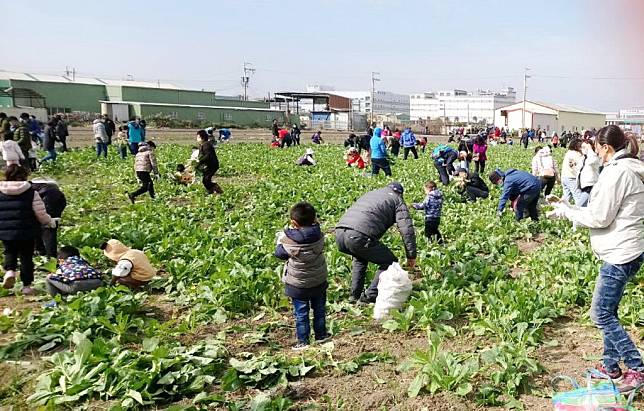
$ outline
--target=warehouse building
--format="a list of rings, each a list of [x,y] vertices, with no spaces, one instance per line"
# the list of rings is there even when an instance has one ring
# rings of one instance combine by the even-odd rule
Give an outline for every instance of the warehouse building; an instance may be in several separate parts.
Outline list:
[[[140,116],[146,118],[161,116],[184,121],[206,121],[233,126],[244,126],[267,127],[276,119],[281,122],[287,121],[285,111],[271,109],[268,102],[258,101],[243,101],[239,99],[218,97],[215,92],[183,89],[169,83],[77,77],[58,76],[0,71],[0,108],[23,108],[46,109],[49,114],[61,113],[106,114],[119,121],[124,121],[133,116]]]
[[[480,123],[491,124],[494,120],[495,109],[515,103],[516,93],[512,87],[508,87],[502,91],[483,90],[479,89],[473,92],[458,89],[412,94],[410,96],[410,115],[412,120],[441,119],[446,122],[465,123]]]
[[[539,102],[525,101],[525,106],[523,101],[497,109],[495,112],[494,124],[499,127],[506,127],[512,130],[520,130],[524,124],[525,128],[544,129],[549,133],[553,131],[560,133],[564,131],[576,131],[589,130],[594,128],[598,130],[604,126],[606,118],[605,114],[595,111],[583,108]]]

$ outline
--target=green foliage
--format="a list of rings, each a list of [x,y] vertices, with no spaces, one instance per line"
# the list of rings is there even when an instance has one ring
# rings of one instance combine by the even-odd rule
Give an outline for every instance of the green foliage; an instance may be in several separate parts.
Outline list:
[[[300,405],[276,394],[270,389],[316,373],[353,374],[372,363],[393,361],[386,353],[361,352],[353,358],[333,359],[333,343],[323,344],[312,354],[286,355],[281,340],[272,339],[276,326],[285,327],[282,315],[288,306],[280,279],[282,263],[273,258],[275,232],[288,224],[288,209],[300,199],[314,203],[324,232],[329,233],[345,210],[364,192],[383,186],[391,180],[382,176],[368,178],[344,166],[341,147],[316,146],[317,167],[303,168],[292,165],[304,149],[274,150],[255,144],[228,144],[217,148],[222,167],[217,176],[226,193],[220,197],[206,196],[201,185],[178,186],[165,179],[156,182],[157,201],[141,197],[134,206],[121,194],[137,186],[130,157],[124,162],[111,152],[109,159],[97,161],[91,149],[62,154],[56,163],[44,165],[41,174],[58,179],[69,201],[60,232],[60,244],[78,246],[84,258],[103,271],[112,266],[97,246],[111,237],[144,251],[161,273],[150,288],[172,306],[171,319],[157,314],[153,295],[108,287],[60,300],[57,308],[39,311],[19,310],[0,316],[0,333],[10,333],[0,347],[0,359],[19,358],[33,348],[44,354],[54,352],[34,392],[22,379],[19,386],[30,393],[33,406],[76,408],[97,399],[116,403],[115,408],[151,408],[190,396],[194,408],[285,410]],[[545,327],[566,313],[588,308],[598,267],[583,229],[573,233],[568,223],[559,221],[517,222],[508,214],[497,219],[495,209],[500,189],[493,187],[490,198],[466,204],[453,186],[441,187],[445,200],[440,229],[447,242],[443,247],[418,236],[418,270],[411,300],[380,327],[370,327],[370,309],[347,304],[351,259],[339,252],[331,234],[326,235],[326,258],[329,270],[328,328],[342,339],[368,333],[388,332],[402,341],[420,330],[429,329],[428,348],[412,355],[403,369],[415,372],[409,395],[449,391],[486,405],[518,406],[517,398],[530,390],[530,381],[544,369],[536,360],[535,350],[544,343]],[[422,200],[424,182],[438,175],[427,155],[418,160],[398,161],[393,169],[395,178],[404,185],[406,202]],[[634,286],[628,286],[618,313],[625,326],[642,336],[644,325],[644,286],[639,275]],[[531,153],[515,147],[490,147],[490,167],[530,169]],[[190,156],[190,147],[160,145],[157,155],[162,175],[166,175]],[[182,345],[179,337],[205,328],[221,340]],[[353,405],[331,394],[318,400],[324,409],[353,409]],[[404,252],[400,236],[392,229],[382,240],[401,258]],[[474,341],[468,352],[458,353],[450,344],[458,331],[459,338]],[[239,342],[224,342],[234,326],[248,354],[236,352]],[[528,251],[520,250],[516,242],[536,242],[538,233],[540,246]],[[422,232],[423,213],[411,213],[418,233]],[[38,261],[40,269],[52,271],[51,262]],[[522,271],[516,279],[508,276],[513,267]],[[278,319],[261,318],[277,313]],[[9,293],[0,288],[0,299]],[[555,153],[560,162],[564,150]]]
[[[216,376],[223,370],[225,351],[219,342],[207,341],[188,348],[178,345],[161,345],[158,339],[147,339],[143,341],[142,349],[138,352],[125,349],[113,340],[109,341],[98,338],[92,341],[83,334],[75,332],[72,338],[74,345],[73,351],[64,351],[54,354],[50,360],[53,365],[51,369],[39,377],[35,393],[28,398],[36,404],[53,406],[75,403],[89,398],[114,399],[121,399],[120,405],[125,408],[173,400],[186,395],[199,393],[216,380]]]

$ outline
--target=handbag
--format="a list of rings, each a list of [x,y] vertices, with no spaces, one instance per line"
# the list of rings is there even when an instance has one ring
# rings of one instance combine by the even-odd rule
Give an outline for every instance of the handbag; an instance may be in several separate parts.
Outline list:
[[[572,378],[567,376],[557,376],[552,381],[552,385],[555,392],[552,400],[555,411],[637,411],[633,404],[636,393],[642,388],[642,384],[630,393],[629,398],[625,400],[619,390],[608,376],[595,369],[590,369],[587,373],[587,382],[586,387],[580,387],[578,383]],[[565,392],[558,391],[558,383],[562,381],[569,382],[574,390]],[[590,376],[605,378],[599,382],[594,383]]]

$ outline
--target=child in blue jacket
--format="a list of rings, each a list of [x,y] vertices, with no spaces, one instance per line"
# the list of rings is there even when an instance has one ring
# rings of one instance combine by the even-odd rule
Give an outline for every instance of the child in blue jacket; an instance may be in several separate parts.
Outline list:
[[[416,210],[425,210],[425,235],[429,240],[435,240],[440,244],[444,243],[443,242],[442,236],[439,231],[440,220],[442,212],[443,197],[441,192],[434,181],[427,181],[425,187],[426,199],[421,203],[417,203],[412,205]]]

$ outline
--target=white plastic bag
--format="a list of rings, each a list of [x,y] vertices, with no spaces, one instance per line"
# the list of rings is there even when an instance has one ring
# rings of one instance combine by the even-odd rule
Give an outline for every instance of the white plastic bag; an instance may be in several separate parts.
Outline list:
[[[378,293],[375,304],[374,311],[374,319],[379,320],[386,319],[391,309],[400,309],[410,296],[412,289],[412,283],[407,272],[395,261],[385,271],[380,274],[378,286]]]

